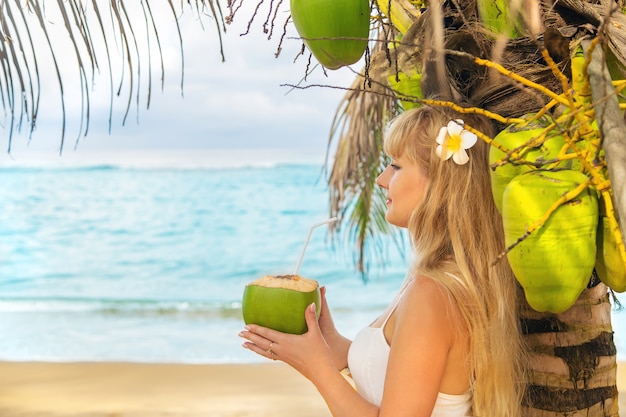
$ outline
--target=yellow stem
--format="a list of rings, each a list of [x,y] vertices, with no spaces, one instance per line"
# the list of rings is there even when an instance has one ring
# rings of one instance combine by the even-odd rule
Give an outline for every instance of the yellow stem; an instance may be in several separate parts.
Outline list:
[[[507,151],[506,153],[500,160],[493,164],[493,166],[498,166],[506,164],[508,162],[513,162],[522,163],[529,166],[533,168],[537,168],[532,161],[527,161],[521,156],[527,148],[532,148],[540,146],[544,143],[547,138],[548,133],[551,131],[554,126],[554,123],[545,129],[538,135],[530,139],[525,143],[513,149]]]
[[[622,90],[626,88],[626,80],[613,80],[612,83],[618,93]]]
[[[569,91],[569,81],[563,72],[559,69],[547,50],[544,48],[541,52],[543,57],[547,64],[551,69],[554,75],[558,78],[561,83],[562,88],[565,93],[566,98],[567,98],[571,105],[573,105],[573,97]]]
[[[527,123],[532,123],[530,122],[538,120],[542,117],[551,109],[558,104],[558,102],[554,100],[550,100],[547,104],[538,111],[532,118],[528,119]]]
[[[437,100],[425,99],[420,101],[423,104],[432,106],[449,107],[460,113],[471,114],[480,114],[504,124],[511,124],[515,123],[517,124],[524,123],[527,119],[519,118],[506,118],[500,115],[481,108],[471,107],[463,107],[449,101],[443,101]]]
[[[548,221],[550,217],[561,205],[574,199],[590,185],[590,181],[585,181],[572,190],[565,193],[547,210],[545,214],[528,227],[525,233],[506,249],[498,258],[499,259],[519,244],[534,232],[543,226]]]
[[[595,118],[593,110],[592,97],[587,69],[590,62],[591,52],[598,45],[597,38],[592,42],[586,55],[580,44],[573,53],[571,60],[572,84],[574,102],[570,106],[570,110],[583,110],[574,112],[574,116],[578,123],[581,140],[586,144],[585,148],[590,149],[589,155],[593,158],[598,153],[600,142],[598,139],[597,129],[594,129],[592,124]],[[572,97],[571,93],[568,89],[567,93],[568,97]],[[591,110],[589,112],[585,111],[587,109]]]

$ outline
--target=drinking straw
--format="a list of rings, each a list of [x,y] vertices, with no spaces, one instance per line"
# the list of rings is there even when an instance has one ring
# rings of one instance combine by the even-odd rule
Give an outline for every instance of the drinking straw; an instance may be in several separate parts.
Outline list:
[[[296,266],[294,275],[297,275],[303,259],[304,257],[305,252],[308,246],[313,230],[318,227],[324,225],[332,223],[338,220],[338,218],[337,217],[333,217],[326,220],[313,225],[310,229],[303,248]]]

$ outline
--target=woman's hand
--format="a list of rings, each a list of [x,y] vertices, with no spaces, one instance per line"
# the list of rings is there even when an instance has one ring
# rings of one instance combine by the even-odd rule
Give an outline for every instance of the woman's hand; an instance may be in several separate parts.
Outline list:
[[[316,371],[326,366],[335,367],[329,347],[325,340],[316,316],[315,304],[310,304],[305,311],[305,315],[308,331],[302,335],[287,334],[264,327],[252,324],[247,325],[243,331],[238,335],[247,340],[242,346],[269,359],[280,360],[288,364],[309,379],[313,379]]]
[[[311,304],[304,312],[308,330],[304,335],[296,335],[284,333],[260,326],[252,324],[247,325],[239,335],[246,340],[243,347],[269,359],[281,360],[295,369],[314,384],[328,405],[332,415],[339,417],[373,417],[378,416],[378,408],[361,397],[337,369],[332,353],[324,338],[320,325],[323,320],[320,312],[320,324],[316,317],[315,304]],[[336,333],[327,308],[325,325]],[[321,304],[321,311],[325,310]]]

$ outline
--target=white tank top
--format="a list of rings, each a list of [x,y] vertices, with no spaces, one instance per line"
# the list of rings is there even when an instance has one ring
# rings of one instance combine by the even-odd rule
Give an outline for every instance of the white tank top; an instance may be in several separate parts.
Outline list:
[[[369,402],[379,407],[382,401],[384,385],[390,348],[385,338],[383,331],[388,320],[395,309],[403,291],[394,300],[393,306],[380,327],[366,327],[357,334],[350,347],[348,354],[348,365],[357,391]],[[459,395],[446,394],[439,392],[431,417],[464,417],[471,416],[471,392]]]

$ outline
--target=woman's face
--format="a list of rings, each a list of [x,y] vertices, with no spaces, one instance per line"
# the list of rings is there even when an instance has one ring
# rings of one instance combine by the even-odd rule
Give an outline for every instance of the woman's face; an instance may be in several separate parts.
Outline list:
[[[399,227],[408,227],[409,218],[414,209],[423,201],[426,188],[428,183],[428,179],[423,169],[415,163],[401,156],[397,158],[393,158],[390,164],[377,178],[377,184],[385,190],[387,198],[386,202],[387,206],[386,220],[390,223]]]

